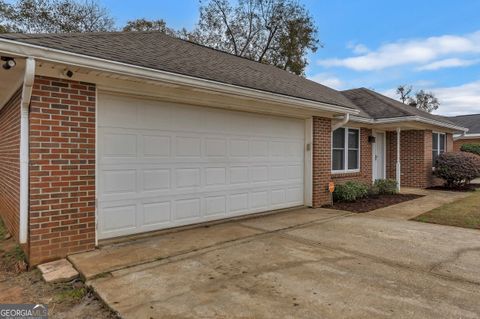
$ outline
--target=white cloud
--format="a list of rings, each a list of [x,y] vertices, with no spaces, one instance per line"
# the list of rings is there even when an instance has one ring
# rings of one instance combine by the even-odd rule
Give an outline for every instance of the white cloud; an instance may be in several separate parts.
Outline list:
[[[480,113],[480,80],[473,82],[467,83],[459,86],[451,87],[437,88],[432,90],[436,95],[441,103],[440,107],[436,113],[449,116],[476,113]]]
[[[436,70],[444,68],[461,67],[471,66],[480,62],[480,60],[476,59],[469,60],[467,59],[450,58],[448,59],[438,60],[428,64],[419,67],[416,69],[420,71],[429,70]]]
[[[475,114],[480,113],[480,80],[453,87],[441,87],[426,90],[432,91],[440,101],[440,106],[438,110],[434,111],[434,113],[442,115],[451,116],[467,114]],[[398,96],[396,95],[396,91],[394,88],[386,90],[381,93],[394,99],[398,100]]]
[[[337,77],[327,73],[319,73],[309,77],[309,79],[316,82],[334,89],[340,89],[344,86],[344,82],[342,81]]]
[[[341,59],[337,58],[331,59],[325,59],[317,61],[318,65],[326,67],[344,67],[359,71],[370,71],[408,64],[427,64],[440,58],[461,54],[480,54],[480,31],[462,36],[446,35],[422,39],[408,40],[401,40],[396,42],[384,44],[374,51],[370,51],[362,55],[358,56]]]
[[[347,48],[351,49],[353,53],[358,54],[364,54],[369,52],[370,51],[367,46],[366,46],[363,44],[357,44],[350,42],[352,43],[347,44]]]

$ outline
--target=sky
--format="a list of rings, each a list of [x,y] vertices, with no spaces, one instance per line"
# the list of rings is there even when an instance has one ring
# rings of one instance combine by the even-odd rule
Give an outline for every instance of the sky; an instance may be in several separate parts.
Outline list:
[[[367,0],[299,0],[311,13],[318,27],[322,48],[308,56],[309,64],[306,73],[308,78],[333,88],[341,90],[359,87],[365,87],[395,98],[395,88],[401,84],[412,85],[415,90],[423,89],[434,92],[442,104],[436,114],[449,115],[480,113],[480,1],[476,0],[405,0],[401,1]],[[129,20],[137,18],[164,19],[169,27],[192,29],[198,19],[199,0],[154,1],[148,0],[100,0],[116,19],[119,27]]]

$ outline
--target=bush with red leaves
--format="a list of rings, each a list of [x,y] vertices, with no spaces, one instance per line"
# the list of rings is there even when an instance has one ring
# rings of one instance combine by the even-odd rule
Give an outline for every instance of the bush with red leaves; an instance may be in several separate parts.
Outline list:
[[[445,180],[445,187],[456,188],[462,187],[470,183],[474,179],[480,177],[480,156],[471,153],[459,152],[453,152],[449,153],[444,153],[439,156],[436,161],[434,175]]]

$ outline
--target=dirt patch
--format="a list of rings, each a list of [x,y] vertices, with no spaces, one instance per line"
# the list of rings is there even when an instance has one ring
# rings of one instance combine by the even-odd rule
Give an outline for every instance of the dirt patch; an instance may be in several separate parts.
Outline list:
[[[23,260],[23,254],[12,238],[6,239],[0,238],[0,304],[17,303],[24,303],[35,304],[39,303],[48,305],[49,314],[49,318],[72,318],[81,319],[90,318],[109,319],[118,318],[115,314],[110,311],[93,293],[86,288],[82,282],[77,280],[69,283],[55,284],[48,284],[43,281],[40,271],[36,269],[25,271],[26,265]],[[0,219],[0,233],[3,232],[3,225]]]
[[[449,188],[444,186],[436,186],[428,188],[430,190],[442,190],[446,191],[463,192],[473,192],[480,188],[480,184],[476,183],[472,183],[462,187],[453,188]]]
[[[394,195],[383,195],[376,197],[372,197],[366,198],[352,202],[337,202],[332,205],[325,205],[321,207],[353,212],[358,213],[363,213],[382,208],[408,201],[422,197],[424,195],[408,194],[396,194]]]

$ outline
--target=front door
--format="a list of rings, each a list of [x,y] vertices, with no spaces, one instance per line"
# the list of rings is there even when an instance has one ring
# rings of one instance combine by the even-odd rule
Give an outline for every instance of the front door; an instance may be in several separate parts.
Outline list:
[[[375,142],[372,147],[373,159],[373,180],[382,179],[386,178],[385,177],[385,132],[374,132],[373,135],[375,138]]]

